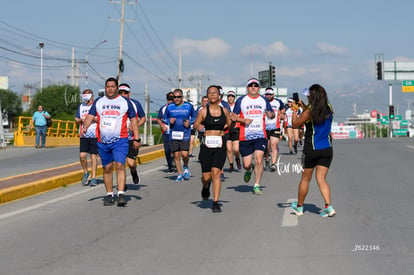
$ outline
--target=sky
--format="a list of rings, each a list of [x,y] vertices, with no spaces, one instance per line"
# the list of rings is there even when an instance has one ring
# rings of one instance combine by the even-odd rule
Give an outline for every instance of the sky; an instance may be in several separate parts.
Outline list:
[[[223,86],[244,86],[249,77],[258,77],[258,71],[268,70],[269,62],[276,67],[276,87],[288,88],[288,96],[317,82],[325,87],[332,102],[341,105],[340,98],[349,93],[351,97],[360,97],[368,89],[375,94],[375,89],[380,89],[381,106],[388,102],[387,82],[376,80],[375,54],[383,54],[385,61],[399,61],[414,62],[412,22],[414,7],[414,0],[383,1],[361,0],[302,0],[290,1],[268,0],[247,1],[243,0],[211,0],[207,1],[185,0],[144,0],[136,2],[130,0],[125,7],[125,20],[122,45],[124,66],[121,82],[130,83],[134,96],[143,102],[145,88],[152,98],[151,109],[158,109],[164,102],[166,92],[179,86],[179,53],[181,51],[182,87],[196,87],[201,84],[204,92],[208,85],[215,84]],[[53,84],[78,83],[81,90],[86,88],[86,73],[89,87],[96,93],[104,86],[104,79],[117,75],[120,35],[121,1],[99,0],[21,0],[4,3],[0,13],[0,76],[9,76],[9,89],[20,94],[27,93],[27,86],[40,87],[41,63],[39,43],[43,41],[43,87]],[[72,52],[79,69],[72,75]],[[414,92],[407,96],[414,101]],[[346,105],[347,110],[352,114],[351,106]],[[395,90],[401,92],[401,86]]]

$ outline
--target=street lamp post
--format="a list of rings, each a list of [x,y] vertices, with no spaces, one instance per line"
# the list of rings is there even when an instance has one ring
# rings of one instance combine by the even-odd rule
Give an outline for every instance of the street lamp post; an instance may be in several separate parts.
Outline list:
[[[90,53],[91,55],[92,51],[93,51],[102,44],[107,42],[107,40],[104,40],[100,42],[94,47],[89,51],[86,54],[85,62],[86,66],[85,71],[85,88],[88,88],[88,58]]]
[[[41,65],[40,80],[40,92],[42,92],[43,84],[43,51],[44,43],[42,42],[40,42],[39,45],[41,52]]]

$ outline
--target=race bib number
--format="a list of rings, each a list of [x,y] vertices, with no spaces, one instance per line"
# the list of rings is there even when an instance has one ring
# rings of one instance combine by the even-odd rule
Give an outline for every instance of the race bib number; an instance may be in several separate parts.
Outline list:
[[[116,129],[116,124],[117,120],[114,118],[104,118],[102,119],[102,123],[101,125],[103,129],[114,130]]]
[[[260,119],[254,119],[251,123],[248,128],[251,130],[256,131],[254,130],[258,131],[263,129],[263,123],[262,119],[258,118]]]
[[[205,136],[205,145],[209,148],[221,148],[222,146],[222,137],[220,136]]]
[[[172,139],[175,140],[183,140],[184,136],[184,132],[178,131],[172,131]]]

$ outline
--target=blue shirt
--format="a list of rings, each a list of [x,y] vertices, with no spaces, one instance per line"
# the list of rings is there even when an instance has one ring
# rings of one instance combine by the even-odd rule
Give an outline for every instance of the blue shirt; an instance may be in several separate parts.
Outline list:
[[[174,103],[167,105],[165,112],[163,116],[163,122],[170,126],[170,131],[169,138],[170,140],[185,141],[189,141],[191,136],[191,127],[184,127],[184,121],[189,120],[190,124],[193,124],[196,118],[196,113],[192,105],[187,102],[182,102],[184,103],[178,106]],[[175,124],[170,124],[170,118],[176,118]]]
[[[45,119],[44,115],[49,116],[51,115],[48,112],[44,111],[40,112],[36,111],[33,115],[32,119],[34,122],[35,126],[46,126],[46,117]]]

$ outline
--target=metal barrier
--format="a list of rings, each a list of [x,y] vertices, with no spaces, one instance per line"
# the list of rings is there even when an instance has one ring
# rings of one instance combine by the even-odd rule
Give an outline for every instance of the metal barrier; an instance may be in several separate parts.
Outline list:
[[[78,126],[75,121],[63,120],[56,120],[52,119],[52,126],[48,128],[46,136],[47,136],[46,142],[47,146],[56,146],[75,145],[79,145],[79,135]],[[35,146],[35,138],[36,134],[34,126],[32,123],[32,117],[26,117],[20,116],[18,120],[18,127],[14,134],[14,146]]]

